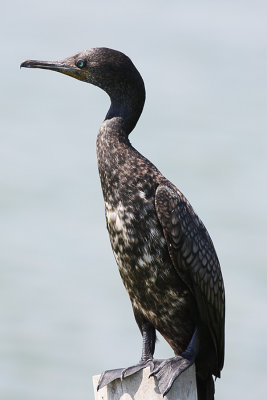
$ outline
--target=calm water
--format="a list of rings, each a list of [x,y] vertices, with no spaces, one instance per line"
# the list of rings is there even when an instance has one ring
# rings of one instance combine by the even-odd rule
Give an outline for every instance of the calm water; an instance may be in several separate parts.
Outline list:
[[[266,204],[267,196],[266,173],[266,92],[267,88],[266,21],[266,1],[185,2],[136,1],[131,4],[121,1],[87,1],[65,2],[57,0],[43,2],[15,0],[2,6],[1,106],[0,257],[1,276],[0,305],[0,398],[7,400],[92,400],[91,376],[107,368],[126,366],[140,359],[141,339],[132,314],[129,301],[120,279],[111,251],[105,226],[103,204],[96,165],[95,144],[96,134],[109,105],[108,96],[96,88],[52,72],[33,70],[19,70],[19,64],[26,59],[60,59],[90,47],[104,46],[119,49],[131,57],[143,76],[146,84],[147,100],[143,115],[131,138],[134,145],[157,165],[160,170],[184,192],[210,231],[222,265],[227,295],[226,360],[223,379],[216,382],[217,400],[266,398],[267,307]],[[172,352],[160,337],[156,357],[168,357]]]

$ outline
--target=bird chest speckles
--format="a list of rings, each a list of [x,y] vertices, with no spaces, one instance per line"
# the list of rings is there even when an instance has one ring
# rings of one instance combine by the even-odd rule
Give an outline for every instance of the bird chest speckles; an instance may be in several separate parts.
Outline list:
[[[107,202],[105,203],[106,209],[106,214],[107,226],[113,251],[122,277],[128,292],[131,285],[137,279],[145,276],[151,279],[156,279],[153,275],[157,265],[163,260],[163,252],[167,250],[165,240],[157,224],[157,219],[152,202],[146,202],[142,193],[139,198],[142,198],[143,204],[138,206],[138,210],[134,209],[129,203],[125,205],[120,201],[114,206]]]
[[[128,210],[124,207],[121,201],[119,201],[118,205],[114,207],[108,202],[105,203],[105,208],[106,214],[107,226],[110,236],[112,246],[113,250],[118,248],[117,247],[121,247],[123,242],[125,248],[126,247],[131,246],[135,241],[135,236],[131,230],[131,224],[135,216]],[[120,250],[123,251],[122,247]]]
[[[170,312],[167,313],[168,307],[167,303],[175,303],[173,309],[179,312],[179,308],[184,308],[184,285],[180,280],[173,268],[169,257],[166,243],[159,226],[156,215],[153,211],[152,202],[144,203],[142,211],[137,214],[130,209],[129,205],[124,206],[120,200],[116,208],[106,201],[106,213],[107,225],[110,236],[111,244],[121,277],[131,299],[132,303],[138,305],[139,310],[151,321],[153,314],[161,315],[160,319],[165,319],[170,321],[171,317]],[[165,289],[169,286],[169,290]]]

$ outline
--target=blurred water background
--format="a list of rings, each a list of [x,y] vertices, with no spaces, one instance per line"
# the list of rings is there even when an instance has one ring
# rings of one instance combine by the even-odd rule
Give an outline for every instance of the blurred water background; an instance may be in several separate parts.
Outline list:
[[[135,147],[155,163],[162,172],[184,192],[207,227],[214,241],[223,270],[227,299],[226,338],[226,361],[221,380],[216,381],[216,400],[266,398],[267,315],[266,214],[267,187],[266,182],[266,135],[267,7],[265,1],[139,1],[110,1],[16,0],[1,4],[1,84],[0,209],[1,215],[0,240],[0,399],[8,400],[84,400],[93,398],[91,376],[107,368],[127,366],[140,359],[141,338],[132,314],[129,300],[121,282],[111,250],[105,226],[104,209],[96,162],[95,146],[96,134],[109,106],[109,98],[100,89],[59,74],[38,70],[19,70],[19,64],[28,58],[47,60],[61,59],[87,48],[101,46],[118,49],[130,56],[146,81],[147,99],[143,114],[131,138]],[[168,345],[160,337],[155,356],[164,358],[172,354]]]

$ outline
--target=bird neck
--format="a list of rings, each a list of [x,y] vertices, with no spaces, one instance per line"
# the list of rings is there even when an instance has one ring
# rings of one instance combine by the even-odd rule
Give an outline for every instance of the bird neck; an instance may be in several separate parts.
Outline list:
[[[128,169],[129,157],[133,150],[128,137],[127,130],[125,130],[125,120],[121,117],[110,117],[105,120],[101,126],[97,138],[97,153],[98,167],[104,200],[110,202],[117,201],[114,197],[114,190],[117,191],[119,182],[120,182]]]
[[[135,80],[134,84],[122,85],[116,85],[116,90],[104,90],[109,94],[111,101],[111,106],[101,127],[97,139],[97,153],[99,173],[105,202],[108,199],[113,199],[112,201],[116,202],[114,191],[117,193],[119,184],[131,169],[131,165],[134,164],[135,157],[142,157],[131,145],[128,136],[135,126],[142,112],[145,99],[145,91],[143,82],[141,76],[139,80]],[[129,175],[127,181],[131,180]]]
[[[142,80],[134,82],[135,83],[131,85],[127,85],[127,88],[119,89],[108,93],[110,97],[111,101],[111,105],[107,114],[105,118],[105,122],[108,123],[108,121],[114,120],[119,121],[120,127],[120,131],[124,131],[127,136],[129,135],[134,128],[142,112],[144,106],[145,98],[145,90],[144,85]]]

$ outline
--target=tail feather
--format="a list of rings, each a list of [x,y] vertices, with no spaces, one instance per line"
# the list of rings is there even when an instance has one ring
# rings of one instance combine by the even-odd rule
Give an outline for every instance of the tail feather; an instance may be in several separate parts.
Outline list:
[[[204,380],[197,376],[196,378],[197,382],[197,388],[198,396],[198,400],[214,400],[215,389],[213,377],[211,375],[206,379]]]

